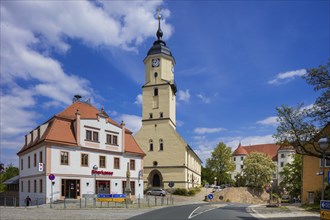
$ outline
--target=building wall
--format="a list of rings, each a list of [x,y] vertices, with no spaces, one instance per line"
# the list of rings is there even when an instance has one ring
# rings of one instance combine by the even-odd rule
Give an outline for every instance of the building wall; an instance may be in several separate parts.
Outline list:
[[[279,184],[282,180],[280,173],[281,172],[282,172],[285,165],[289,163],[292,163],[294,159],[293,154],[294,156],[295,152],[294,150],[287,149],[283,149],[285,150],[279,150],[278,153],[278,160],[276,166],[277,164],[277,174],[278,182]]]
[[[303,167],[302,186],[302,192],[301,199],[302,203],[308,203],[308,195],[309,191],[311,193],[322,189],[322,177],[323,176],[315,174],[321,171],[322,171],[321,163],[321,159],[319,158],[304,155],[303,158]],[[328,175],[328,171],[330,171],[330,167],[326,167],[325,172],[325,188],[328,183],[327,184]]]

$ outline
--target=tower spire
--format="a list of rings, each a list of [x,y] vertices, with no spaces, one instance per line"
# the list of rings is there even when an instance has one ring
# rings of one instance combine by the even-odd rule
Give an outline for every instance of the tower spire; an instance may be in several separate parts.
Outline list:
[[[157,15],[158,23],[158,29],[156,35],[158,40],[162,40],[163,33],[160,26],[161,15],[160,14],[160,8],[159,6]]]

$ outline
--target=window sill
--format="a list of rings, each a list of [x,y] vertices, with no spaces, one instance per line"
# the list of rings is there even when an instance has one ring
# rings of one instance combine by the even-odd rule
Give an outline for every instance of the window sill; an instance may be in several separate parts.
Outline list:
[[[90,142],[96,143],[100,143],[101,142],[97,141],[85,139],[85,141]]]

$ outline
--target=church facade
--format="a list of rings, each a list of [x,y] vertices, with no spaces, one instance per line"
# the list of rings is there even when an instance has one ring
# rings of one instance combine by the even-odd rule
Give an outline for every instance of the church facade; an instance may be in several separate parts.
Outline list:
[[[158,16],[159,25],[157,33],[157,38],[144,60],[145,68],[145,83],[142,88],[142,126],[135,136],[136,141],[146,154],[144,158],[144,163],[143,176],[145,188],[159,187],[164,188],[169,188],[168,183],[172,180],[175,184],[174,188],[186,188],[186,189],[200,185],[201,181],[201,160],[191,147],[186,143],[176,130],[176,96],[177,88],[174,79],[174,70],[175,60],[170,50],[162,39],[163,34],[160,27],[160,16]]]

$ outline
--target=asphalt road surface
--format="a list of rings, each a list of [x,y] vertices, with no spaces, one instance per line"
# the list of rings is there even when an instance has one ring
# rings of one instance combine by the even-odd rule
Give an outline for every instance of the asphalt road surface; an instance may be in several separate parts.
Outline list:
[[[160,219],[158,220],[175,219],[192,219],[196,220],[201,219],[199,220],[216,219],[233,219],[248,220],[257,219],[250,214],[247,209],[248,205],[240,204],[229,204],[225,203],[209,204],[202,203],[200,204],[185,205],[181,206],[169,207],[153,211],[140,215],[130,218],[132,220],[142,219],[144,220],[151,219],[155,220]]]

